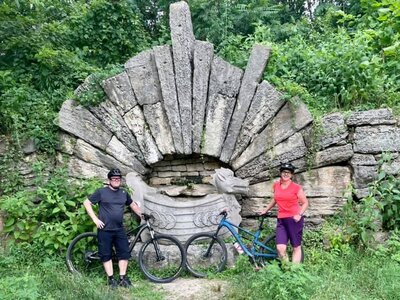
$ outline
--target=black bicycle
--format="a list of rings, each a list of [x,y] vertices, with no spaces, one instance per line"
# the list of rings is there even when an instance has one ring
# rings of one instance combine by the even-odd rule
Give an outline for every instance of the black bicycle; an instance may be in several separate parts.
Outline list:
[[[172,281],[179,276],[185,266],[186,260],[185,250],[179,240],[172,236],[164,234],[159,234],[154,231],[149,220],[154,219],[153,215],[142,214],[145,223],[137,227],[127,231],[129,243],[129,249],[133,257],[138,256],[139,267],[143,273],[150,281],[158,283],[167,283]],[[81,274],[81,275],[99,272],[104,272],[103,267],[98,254],[98,244],[97,233],[93,232],[86,232],[75,237],[67,249],[66,260],[68,268],[72,273]],[[147,238],[141,238],[147,234]]]

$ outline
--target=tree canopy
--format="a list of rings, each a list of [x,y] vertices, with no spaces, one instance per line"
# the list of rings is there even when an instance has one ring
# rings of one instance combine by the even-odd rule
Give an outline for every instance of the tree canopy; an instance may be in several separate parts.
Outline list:
[[[314,1],[292,0],[288,1],[268,0],[225,0],[221,1],[189,0],[196,39],[213,42],[218,55],[240,67],[245,67],[251,49],[255,42],[272,46],[273,54],[263,77],[289,96],[299,95],[316,114],[339,110],[349,110],[375,108],[385,106],[400,110],[400,3],[396,0],[324,0],[311,12],[306,4]],[[57,129],[53,121],[63,101],[73,96],[73,91],[91,74],[98,74],[99,80],[116,72],[127,59],[148,48],[169,42],[168,10],[172,0],[155,1],[135,0],[110,1],[106,0],[4,0],[0,5],[0,134],[12,135],[16,142],[27,137],[33,137],[39,149],[50,152],[55,150]]]

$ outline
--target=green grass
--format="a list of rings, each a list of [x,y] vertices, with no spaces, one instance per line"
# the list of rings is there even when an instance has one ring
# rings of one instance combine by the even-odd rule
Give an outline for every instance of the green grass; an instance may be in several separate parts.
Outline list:
[[[255,299],[296,299],[327,300],[338,299],[373,300],[377,299],[388,300],[400,299],[400,264],[398,258],[400,246],[397,239],[392,239],[392,243],[384,249],[361,251],[345,245],[339,249],[335,248],[326,249],[321,244],[314,246],[309,245],[306,249],[306,262],[301,265],[293,265],[289,264],[279,265],[276,261],[256,273],[246,256],[239,256],[234,267],[216,275],[210,277],[210,280],[221,279],[228,282],[227,294],[225,299],[240,300]],[[115,291],[110,291],[106,286],[106,276],[78,277],[69,273],[65,265],[63,255],[52,257],[41,255],[36,246],[19,244],[18,246],[0,247],[0,299],[148,299],[164,299],[164,295],[156,289],[154,285],[144,278],[134,261],[130,265],[128,274],[135,284],[131,290],[119,288]],[[190,277],[185,272],[182,277]]]
[[[384,299],[400,299],[400,264],[389,257],[379,257],[373,253],[349,249],[347,253],[340,253],[321,250],[311,251],[310,256],[304,264],[299,266],[289,264],[284,266],[273,264],[258,272],[254,272],[250,268],[245,266],[247,259],[243,258],[242,265],[236,271],[228,270],[220,276],[232,279],[231,288],[227,299],[308,299],[329,300],[338,299],[342,300],[353,299],[367,300]]]

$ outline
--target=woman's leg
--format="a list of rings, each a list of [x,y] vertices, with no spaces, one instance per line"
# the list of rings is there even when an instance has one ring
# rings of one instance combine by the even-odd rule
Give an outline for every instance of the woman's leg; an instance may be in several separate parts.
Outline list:
[[[294,247],[293,246],[292,261],[294,263],[301,263],[302,257],[302,253],[301,244],[300,246]]]
[[[281,259],[281,260],[286,261],[288,261],[288,257],[286,252],[287,246],[286,244],[277,244],[277,248],[278,254]]]

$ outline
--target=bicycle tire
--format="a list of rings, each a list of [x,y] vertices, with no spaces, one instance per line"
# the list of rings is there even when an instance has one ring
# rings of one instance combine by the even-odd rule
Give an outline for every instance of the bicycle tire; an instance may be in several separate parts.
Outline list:
[[[262,266],[263,267],[264,267],[272,261],[278,259],[278,254],[276,254],[276,257],[267,258],[265,257],[260,256],[256,257],[256,262]],[[271,234],[269,237],[264,240],[263,244],[273,249],[276,249],[275,238],[276,238],[276,234]],[[266,251],[266,249],[262,247],[260,247],[259,250],[260,253],[265,253]]]
[[[221,272],[225,268],[227,261],[227,249],[224,241],[218,237],[208,233],[198,233],[189,238],[185,245],[186,255],[186,266],[188,271],[196,277],[202,278],[207,277],[208,274]],[[212,242],[212,248],[209,254],[206,253],[209,248]]]
[[[139,252],[138,261],[139,259],[139,266],[144,275],[151,281],[157,283],[167,283],[172,281],[178,277],[184,268],[186,259],[184,248],[177,238],[168,235],[160,234],[151,239],[147,240],[142,246]],[[158,255],[156,250],[157,246],[161,253]]]
[[[83,275],[87,275],[96,273],[103,274],[104,271],[98,253],[98,243],[97,234],[93,232],[87,232],[81,234],[74,238],[70,244],[67,249],[66,256],[66,263],[69,271],[73,273]]]

